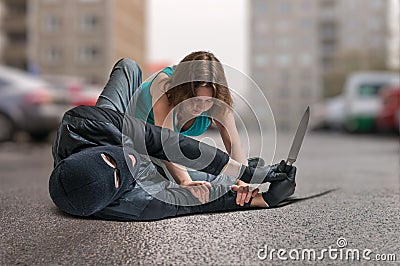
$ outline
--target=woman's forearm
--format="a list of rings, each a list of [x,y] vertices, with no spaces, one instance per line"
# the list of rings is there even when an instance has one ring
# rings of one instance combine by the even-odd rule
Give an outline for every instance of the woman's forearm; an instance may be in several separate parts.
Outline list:
[[[247,159],[242,146],[241,143],[240,139],[238,135],[236,135],[231,138],[229,137],[222,136],[225,148],[227,151],[231,159],[233,159],[245,165],[247,165]]]
[[[234,141],[231,147],[231,150],[230,157],[235,160],[245,165],[247,165],[247,159],[240,141],[240,139]]]
[[[214,147],[207,144],[182,135],[173,131],[148,124],[146,124],[145,139],[147,154],[158,159],[167,160],[190,168],[196,170],[205,172],[214,175],[218,175],[229,160],[228,154]]]
[[[167,168],[170,173],[176,182],[176,183],[180,185],[184,185],[190,183],[192,180],[187,171],[185,167],[180,166],[168,161],[163,161]]]
[[[243,164],[247,165],[247,158],[241,143],[240,137],[237,129],[235,123],[233,116],[230,112],[224,117],[222,118],[221,122],[216,121],[217,126],[218,128],[226,150],[230,157],[235,160]]]
[[[237,178],[239,177],[241,173],[242,165],[241,163],[233,159],[229,159],[228,163],[225,165],[221,172],[223,174],[225,174],[232,177]]]

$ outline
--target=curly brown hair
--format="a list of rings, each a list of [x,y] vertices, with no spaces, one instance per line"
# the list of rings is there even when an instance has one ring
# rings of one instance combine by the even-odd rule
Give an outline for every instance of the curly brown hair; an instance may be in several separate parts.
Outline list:
[[[232,107],[233,103],[230,91],[228,87],[223,67],[219,60],[211,52],[197,51],[198,52],[193,52],[185,57],[175,68],[175,70],[169,82],[169,88],[166,93],[170,104],[174,107],[185,100],[196,96],[196,88],[203,86],[211,88],[213,92],[213,97],[225,103],[225,107],[221,107],[221,105],[214,105],[209,111],[226,111],[228,106]]]

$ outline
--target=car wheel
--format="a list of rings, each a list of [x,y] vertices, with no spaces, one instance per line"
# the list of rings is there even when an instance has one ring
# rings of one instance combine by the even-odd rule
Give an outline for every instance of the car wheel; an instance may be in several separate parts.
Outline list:
[[[15,128],[14,130],[14,126],[11,120],[5,115],[1,113],[0,114],[0,142],[11,140],[14,134]]]
[[[32,139],[32,140],[36,141],[40,142],[38,141],[43,141],[47,139],[50,133],[51,132],[30,132],[29,134]]]

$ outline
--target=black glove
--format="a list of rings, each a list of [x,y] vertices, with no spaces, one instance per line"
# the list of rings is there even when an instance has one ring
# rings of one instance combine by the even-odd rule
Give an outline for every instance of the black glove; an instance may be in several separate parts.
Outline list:
[[[266,203],[267,203],[269,207],[271,207],[275,206],[281,202],[286,199],[294,193],[296,185],[295,180],[296,173],[297,169],[295,166],[290,166],[290,171],[286,180],[271,182],[271,183],[267,192],[261,194],[263,198]]]
[[[262,158],[258,157],[250,157],[252,158],[248,158],[248,166],[253,168],[265,166],[265,162]]]
[[[281,173],[285,173],[289,174],[291,172],[292,168],[292,166],[287,164],[285,164],[287,163],[283,160],[282,159],[278,166],[277,171]]]
[[[254,167],[241,165],[241,173],[239,179],[247,183],[255,183],[259,184],[267,182],[272,182],[286,179],[288,177],[287,173],[285,173],[279,172],[278,168],[280,164],[276,164],[274,165],[270,166]]]

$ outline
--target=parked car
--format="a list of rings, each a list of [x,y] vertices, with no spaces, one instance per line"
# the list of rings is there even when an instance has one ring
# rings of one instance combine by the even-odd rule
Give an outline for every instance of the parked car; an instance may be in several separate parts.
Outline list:
[[[314,118],[311,127],[315,129],[322,128],[344,129],[350,132],[364,132],[376,129],[376,120],[382,107],[382,100],[379,95],[381,91],[385,90],[390,86],[399,86],[399,74],[392,72],[368,71],[370,72],[356,72],[349,75],[345,83],[342,94],[330,99],[324,101],[313,106]]]
[[[351,75],[348,79],[345,85],[345,91],[344,89],[345,97],[344,110],[346,115],[344,123],[345,129],[351,132],[358,131],[370,131],[375,129],[375,122],[382,106],[382,101],[379,95],[380,92],[389,86],[399,85],[399,74],[390,72],[359,72]]]
[[[22,131],[26,132],[35,140],[41,140],[46,138],[52,131],[56,129],[61,119],[63,114],[70,106],[65,100],[63,96],[52,90],[50,85],[42,80],[34,77],[20,70],[11,68],[4,66],[0,66],[0,141],[11,140],[17,131]]]
[[[315,104],[311,106],[310,128],[314,130],[326,129],[333,130],[343,130],[345,118],[344,106],[345,100],[344,102],[344,96],[340,95]]]
[[[102,88],[96,85],[91,84],[87,84],[82,78],[73,76],[59,75],[44,75],[40,77],[50,83],[54,89],[56,89],[60,95],[63,95],[66,100],[71,106],[88,105],[96,105],[97,99],[101,92]]]
[[[382,91],[380,94],[381,99],[383,104],[377,118],[376,123],[377,128],[383,131],[395,131],[400,132],[400,86],[395,87],[389,87]]]

